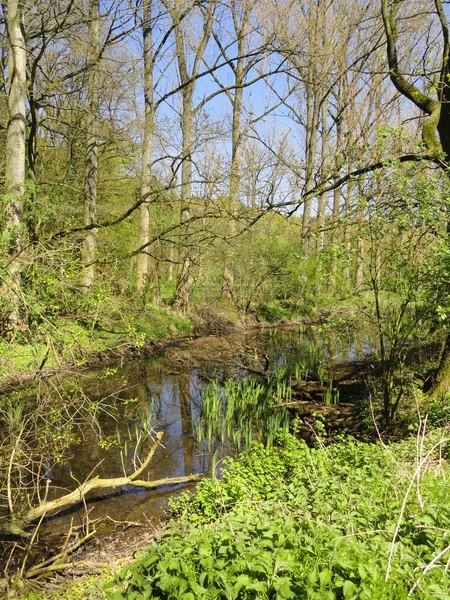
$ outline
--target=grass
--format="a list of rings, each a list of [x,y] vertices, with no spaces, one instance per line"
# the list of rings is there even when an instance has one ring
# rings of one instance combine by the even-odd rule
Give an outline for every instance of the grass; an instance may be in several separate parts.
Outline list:
[[[101,320],[81,320],[77,322],[60,319],[53,323],[48,322],[38,330],[23,332],[10,342],[4,340],[0,341],[0,385],[37,375],[44,369],[58,369],[68,364],[78,367],[88,363],[92,356],[113,351],[118,355],[129,347],[141,348],[151,340],[169,339],[175,337],[185,337],[193,333],[193,325],[188,319],[157,307],[150,307],[145,311],[122,313],[118,312]]]

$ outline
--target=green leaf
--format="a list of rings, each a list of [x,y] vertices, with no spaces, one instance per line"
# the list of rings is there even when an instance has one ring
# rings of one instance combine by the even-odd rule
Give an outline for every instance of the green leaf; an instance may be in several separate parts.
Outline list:
[[[343,588],[344,598],[349,600],[357,597],[358,588],[357,587],[352,581],[348,580],[346,580],[343,585]]]
[[[235,583],[233,587],[233,591],[235,592],[239,592],[242,588],[247,588],[251,583],[251,579],[248,575],[244,574],[240,574],[237,578]]]
[[[308,573],[307,577],[310,584],[314,584],[317,582],[318,578],[318,574],[316,570],[313,570]]]
[[[332,579],[332,572],[328,569],[323,569],[319,574],[320,583],[321,587],[322,587],[330,583]]]
[[[288,577],[282,577],[274,582],[274,587],[276,590],[276,598],[293,598],[296,596],[291,589],[291,579]]]

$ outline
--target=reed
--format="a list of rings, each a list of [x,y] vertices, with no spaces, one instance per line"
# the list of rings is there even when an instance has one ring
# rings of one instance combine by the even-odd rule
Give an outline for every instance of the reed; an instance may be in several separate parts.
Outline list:
[[[333,382],[331,379],[328,383],[327,387],[324,392],[323,399],[325,405],[334,405],[339,404],[339,391],[337,388],[333,388]]]
[[[290,374],[284,369],[278,369],[273,374],[268,383],[264,384],[253,379],[238,382],[230,378],[221,386],[216,381],[208,386],[203,395],[203,405],[200,417],[194,424],[194,429],[198,443],[203,443],[209,452],[223,446],[228,442],[232,444],[234,451],[238,453],[248,450],[255,438],[259,438],[265,445],[270,446],[274,443],[277,434],[280,429],[287,429],[289,420],[285,404],[292,396],[292,389],[290,383]]]

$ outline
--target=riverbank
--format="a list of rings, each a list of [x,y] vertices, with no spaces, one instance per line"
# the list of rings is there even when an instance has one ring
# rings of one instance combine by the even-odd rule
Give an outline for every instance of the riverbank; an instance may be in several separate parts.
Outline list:
[[[373,598],[384,600],[447,598],[450,590],[447,539],[450,523],[445,501],[449,471],[447,430],[437,430],[426,436],[420,431],[411,439],[391,446],[358,443],[351,439],[344,439],[332,446],[311,448],[289,435],[281,436],[277,448],[267,449],[257,445],[237,462],[230,463],[221,480],[203,480],[193,501],[186,497],[178,507],[182,520],[163,535],[161,540],[140,554],[133,564],[123,569],[108,597],[117,600],[144,595],[172,600],[183,597],[220,599],[224,597],[245,598]]]
[[[217,315],[214,319],[215,334],[205,338],[195,338],[195,331],[208,333],[206,317],[181,342],[175,338],[158,341],[166,350],[157,361],[129,360],[153,352],[143,344],[137,350],[143,354],[113,354],[104,358],[94,357],[99,367],[105,367],[109,359],[120,366],[116,369],[102,369],[93,377],[102,398],[117,399],[118,406],[129,412],[130,426],[135,427],[133,407],[150,405],[154,392],[165,389],[161,373],[167,373],[171,379],[170,397],[166,401],[174,407],[173,400],[187,393],[189,405],[201,407],[203,398],[188,397],[194,389],[190,373],[208,382],[216,372],[220,380],[233,380],[235,375],[255,374],[267,382],[265,369],[272,373],[271,380],[278,377],[278,367],[288,366],[285,372],[291,391],[285,390],[279,398],[286,402],[289,410],[291,429],[313,446],[319,441],[322,446],[340,439],[347,432],[361,439],[361,431],[367,432],[368,422],[362,411],[368,408],[368,381],[375,373],[373,362],[355,362],[355,352],[363,350],[370,352],[373,347],[362,337],[357,345],[349,344],[336,371],[327,371],[330,359],[353,330],[345,330],[341,316],[335,313],[326,318],[309,319],[309,326],[285,322],[281,327],[263,328],[263,332],[254,330],[247,334],[220,335]],[[135,552],[126,550],[152,541],[159,533],[164,520],[140,522],[131,516],[120,517],[111,512],[115,519],[116,530],[100,537],[77,551],[71,562],[71,567],[65,575],[55,577],[58,588],[73,577],[79,577],[89,564],[94,571],[110,564],[105,576],[113,569],[119,568],[122,559],[128,559]],[[116,424],[112,430],[104,432],[111,435],[95,437],[93,448],[86,447],[87,432],[83,430],[83,456],[77,454],[70,470],[84,466],[84,470],[74,473],[77,480],[81,481],[102,463],[109,466],[115,461],[109,451],[117,435]],[[95,398],[86,388],[73,388],[81,392],[80,405],[74,405],[75,413],[80,416],[80,408],[84,403],[89,423]],[[292,355],[289,360],[273,347],[269,352],[266,342],[274,342],[278,339]],[[248,329],[248,323],[233,324],[229,315],[226,325],[231,331]],[[41,390],[44,419],[49,408],[50,396]],[[151,386],[149,377],[152,366],[156,369],[159,389]],[[55,407],[66,406],[73,392],[69,390],[69,394],[61,398],[62,403],[56,402]],[[141,384],[135,387],[130,375],[137,376]],[[167,430],[167,445],[172,444],[172,433]],[[88,370],[91,363],[87,361],[78,368]],[[356,368],[348,371],[349,357]],[[180,378],[178,387],[173,387],[174,377]],[[189,428],[188,436],[192,443],[194,431]],[[193,426],[195,419],[190,414],[187,421]],[[94,577],[92,585],[99,587],[99,580]],[[96,416],[93,423],[95,431],[99,424]],[[130,390],[130,394],[116,394],[121,391]],[[89,373],[82,377],[83,387]],[[90,507],[90,518],[99,517],[92,512]],[[65,481],[65,487],[69,489],[71,482]],[[260,328],[264,324],[252,322]],[[179,446],[186,450],[186,442]],[[104,597],[92,594],[90,598]],[[186,465],[187,454],[182,458]],[[120,535],[124,544],[119,543]]]
[[[178,520],[147,537],[143,529],[142,545],[152,544],[135,554],[138,546],[129,545],[126,560],[110,562],[110,568],[100,571],[105,549],[80,555],[80,564],[92,559],[91,574],[80,576],[76,569],[26,596],[27,600],[96,600],[149,596],[171,600],[182,596],[222,598],[227,590],[235,589],[235,597],[324,598],[375,598],[385,600],[444,598],[450,593],[446,540],[450,525],[445,499],[447,492],[449,446],[447,430],[436,430],[427,435],[419,431],[411,439],[388,446],[358,443],[351,439],[344,439],[330,447],[309,448],[291,436],[285,434],[276,448],[266,449],[256,444],[250,453],[229,464],[221,479],[204,479],[193,501],[186,495],[177,504]],[[110,539],[108,548],[115,555],[114,539]],[[115,576],[115,587],[104,587]],[[95,557],[99,560],[95,574]],[[117,547],[121,549],[119,533]]]
[[[182,315],[170,310],[151,306],[147,310],[134,312],[130,309],[129,314],[93,323],[60,320],[57,324],[47,324],[33,331],[23,331],[11,341],[0,340],[0,393],[6,393],[16,386],[38,378],[44,378],[59,373],[73,373],[122,363],[126,361],[150,357],[168,347],[175,346],[184,340],[207,335],[223,335],[270,323],[262,321],[253,315],[241,313],[233,309],[217,305],[213,307],[200,307],[193,313]]]

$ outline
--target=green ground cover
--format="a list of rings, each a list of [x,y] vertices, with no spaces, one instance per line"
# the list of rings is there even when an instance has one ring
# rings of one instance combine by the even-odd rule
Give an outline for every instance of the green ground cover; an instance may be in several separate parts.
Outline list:
[[[283,434],[280,446],[268,450],[257,444],[237,461],[228,460],[221,479],[203,480],[193,498],[184,493],[172,508],[181,519],[168,528],[158,542],[144,550],[134,563],[124,568],[106,592],[110,600],[142,598],[187,599],[251,599],[264,598],[355,599],[450,598],[450,578],[448,574],[450,518],[447,453],[448,445],[442,431],[386,447],[376,444],[362,444],[349,439],[328,447],[309,448],[289,435]]]

